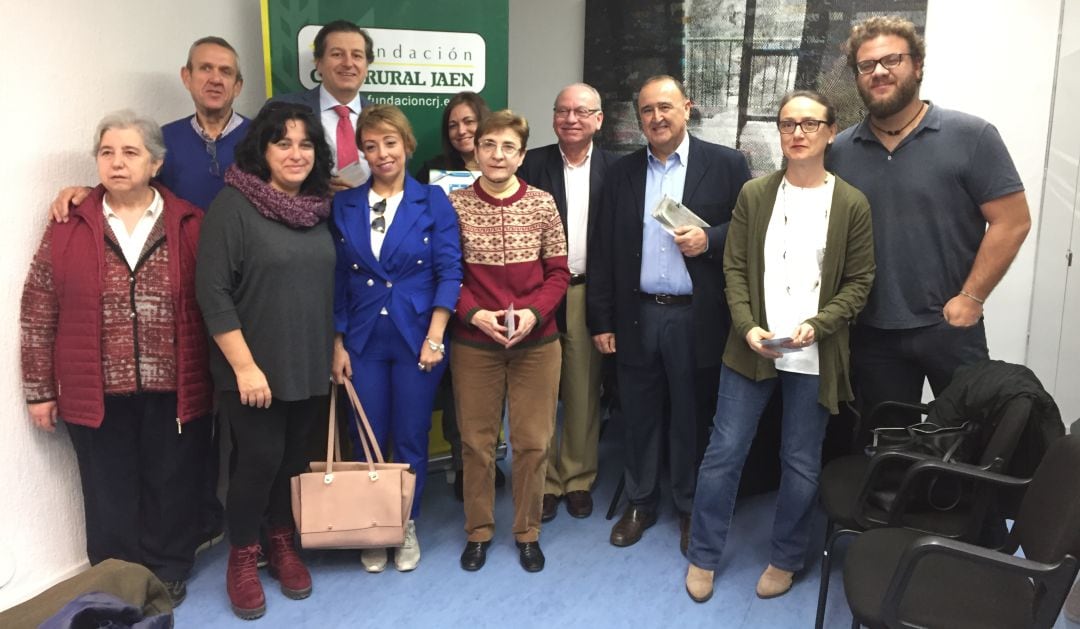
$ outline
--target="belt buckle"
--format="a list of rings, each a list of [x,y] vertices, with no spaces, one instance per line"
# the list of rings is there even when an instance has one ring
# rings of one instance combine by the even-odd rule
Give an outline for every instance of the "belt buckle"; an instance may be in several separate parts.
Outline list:
[[[655,294],[654,299],[657,304],[664,305],[670,305],[673,303],[671,295],[663,294]]]

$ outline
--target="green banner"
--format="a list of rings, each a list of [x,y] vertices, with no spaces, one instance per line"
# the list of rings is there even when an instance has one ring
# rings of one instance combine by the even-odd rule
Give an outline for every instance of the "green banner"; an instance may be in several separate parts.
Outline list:
[[[466,3],[453,3],[442,0],[400,0],[396,2],[369,0],[262,0],[264,59],[268,95],[307,90],[320,84],[312,56],[314,36],[322,25],[337,19],[351,20],[367,30],[374,40],[374,57],[361,93],[373,102],[397,105],[408,115],[419,145],[411,164],[414,170],[425,160],[441,152],[440,126],[443,108],[452,95],[465,89],[482,95],[493,111],[507,107],[508,45],[508,0],[472,0]]]

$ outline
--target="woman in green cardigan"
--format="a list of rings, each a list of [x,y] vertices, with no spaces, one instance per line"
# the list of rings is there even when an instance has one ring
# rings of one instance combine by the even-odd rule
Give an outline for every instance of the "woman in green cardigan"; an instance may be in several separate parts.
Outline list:
[[[852,399],[849,377],[848,327],[867,300],[875,269],[869,204],[863,194],[824,169],[824,154],[836,135],[835,109],[823,96],[811,91],[795,91],[783,98],[776,122],[787,169],[748,182],[741,191],[730,224],[723,257],[727,299],[733,321],[723,357],[718,406],[709,445],[700,468],[692,517],[687,590],[692,599],[702,603],[712,595],[714,570],[719,566],[734,508],[742,468],[761,415],[777,384],[783,396],[781,473],[769,563],[758,582],[757,593],[762,599],[778,596],[790,590],[793,574],[803,568],[821,464],[821,448],[829,415],[838,412],[838,402]]]

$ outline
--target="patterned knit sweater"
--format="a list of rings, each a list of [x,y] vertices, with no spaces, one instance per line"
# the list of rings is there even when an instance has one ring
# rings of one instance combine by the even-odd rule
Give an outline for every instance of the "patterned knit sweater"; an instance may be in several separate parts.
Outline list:
[[[477,182],[469,188],[455,191],[449,197],[458,215],[464,267],[464,277],[458,304],[454,340],[480,348],[501,349],[499,345],[469,321],[478,310],[504,310],[512,304],[516,310],[531,309],[538,319],[529,335],[514,347],[537,345],[555,340],[558,336],[554,313],[565,295],[569,280],[566,240],[556,205],[550,194],[527,185],[519,178],[520,188],[513,196],[497,199],[485,193]]]
[[[114,234],[100,210],[101,187],[84,203],[92,205],[88,219],[96,222],[104,235],[100,301],[101,315],[100,342],[101,386],[105,395],[177,391],[181,380],[178,362],[179,345],[183,344],[197,353],[192,364],[197,365],[198,374],[185,374],[191,389],[181,396],[180,421],[187,421],[207,413],[210,402],[210,381],[206,366],[206,340],[197,310],[177,314],[174,298],[182,291],[194,305],[193,271],[182,289],[173,285],[170,270],[171,260],[183,245],[188,245],[188,266],[193,267],[195,240],[185,243],[170,243],[166,237],[166,213],[187,211],[197,222],[202,215],[163,188],[159,188],[166,201],[165,211],[159,216],[146,240],[135,269],[130,269]],[[66,388],[60,391],[55,360],[76,359],[59,351],[57,323],[60,319],[61,294],[67,287],[54,265],[54,234],[61,226],[51,222],[32,261],[24,287],[21,314],[24,393],[28,403],[52,400],[67,394],[83,405],[87,400]],[[101,423],[101,417],[83,417],[77,414],[61,418],[74,423],[95,426]],[[197,338],[181,338],[187,329],[198,330]]]

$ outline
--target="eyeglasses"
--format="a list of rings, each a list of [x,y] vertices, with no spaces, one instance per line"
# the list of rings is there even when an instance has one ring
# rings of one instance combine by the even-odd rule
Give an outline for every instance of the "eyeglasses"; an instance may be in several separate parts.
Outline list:
[[[386,199],[383,199],[371,206],[371,210],[375,217],[371,223],[371,229],[380,233],[385,233],[386,227],[386,223],[384,214],[386,210],[387,203]]]
[[[561,107],[557,107],[553,109],[556,118],[563,119],[567,119],[572,111],[578,119],[586,118],[601,111],[599,108],[592,109],[584,107],[571,108]]]
[[[523,149],[511,143],[498,144],[497,142],[490,140],[484,140],[479,143],[478,147],[480,151],[489,154],[493,154],[498,147],[506,158],[513,158]]]
[[[204,137],[205,149],[210,158],[209,174],[216,177],[220,175],[220,166],[217,157],[217,152],[216,141]]]
[[[872,60],[868,59],[856,63],[856,69],[860,75],[865,75],[874,72],[878,64],[887,69],[891,69],[900,65],[904,56],[913,56],[909,53],[892,53],[881,58]]]
[[[800,128],[802,132],[808,134],[817,132],[822,125],[828,125],[827,121],[810,119],[801,121],[783,120],[778,122],[777,126],[781,134],[793,134],[796,128]]]

